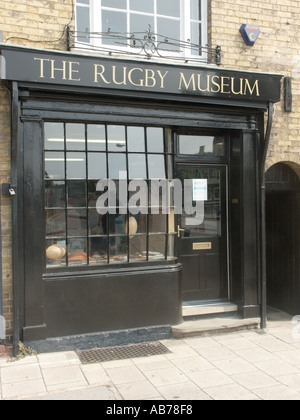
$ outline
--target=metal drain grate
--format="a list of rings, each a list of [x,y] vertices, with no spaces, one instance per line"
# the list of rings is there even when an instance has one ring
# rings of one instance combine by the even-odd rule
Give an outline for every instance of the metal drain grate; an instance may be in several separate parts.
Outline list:
[[[76,351],[79,357],[82,364],[90,364],[118,360],[136,358],[143,357],[147,357],[171,353],[171,351],[159,342],[157,343],[146,343],[115,347],[92,349],[93,350]]]

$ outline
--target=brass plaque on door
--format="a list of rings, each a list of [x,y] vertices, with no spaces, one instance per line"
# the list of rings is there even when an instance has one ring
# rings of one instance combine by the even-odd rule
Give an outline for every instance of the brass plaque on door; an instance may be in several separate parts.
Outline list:
[[[203,242],[201,243],[193,243],[193,249],[194,251],[201,250],[211,250],[212,248],[212,243],[210,242]]]

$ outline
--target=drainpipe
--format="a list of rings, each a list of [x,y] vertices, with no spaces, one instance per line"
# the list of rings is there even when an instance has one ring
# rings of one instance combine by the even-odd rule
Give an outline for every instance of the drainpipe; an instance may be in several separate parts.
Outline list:
[[[262,317],[261,328],[264,329],[267,327],[267,276],[266,235],[266,179],[265,168],[267,156],[270,140],[273,120],[274,104],[270,102],[268,105],[268,118],[263,151],[262,155],[261,168],[261,201],[262,223],[261,233],[262,253]]]

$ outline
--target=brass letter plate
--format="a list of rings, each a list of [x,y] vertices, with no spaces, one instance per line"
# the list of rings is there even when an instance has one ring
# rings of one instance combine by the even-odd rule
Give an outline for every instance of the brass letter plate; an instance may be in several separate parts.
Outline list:
[[[194,251],[201,250],[211,250],[212,248],[212,243],[210,242],[205,242],[201,243],[194,243],[193,245],[193,249]]]

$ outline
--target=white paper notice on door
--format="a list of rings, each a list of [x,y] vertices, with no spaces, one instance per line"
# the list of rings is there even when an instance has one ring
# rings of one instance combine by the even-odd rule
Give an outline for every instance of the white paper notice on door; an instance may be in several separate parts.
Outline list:
[[[193,201],[207,201],[208,199],[208,180],[206,179],[193,179]]]

